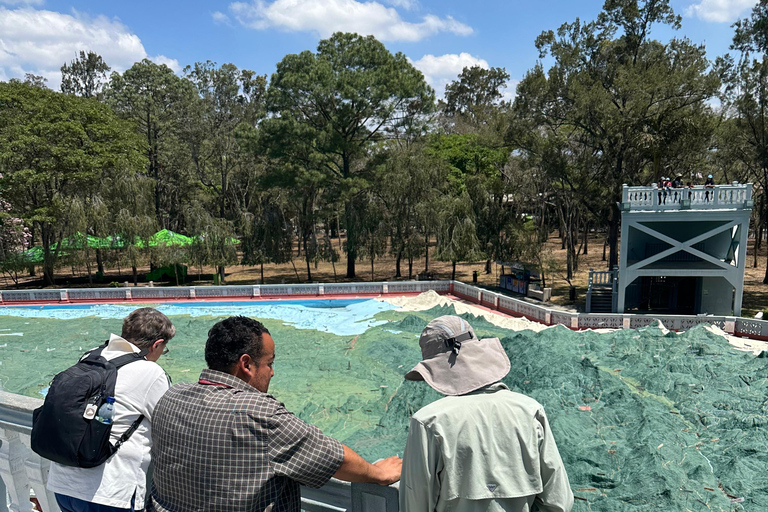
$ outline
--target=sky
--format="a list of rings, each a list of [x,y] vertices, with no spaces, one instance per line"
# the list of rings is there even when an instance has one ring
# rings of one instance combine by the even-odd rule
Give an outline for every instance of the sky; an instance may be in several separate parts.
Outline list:
[[[512,99],[515,86],[540,59],[533,41],[543,31],[556,29],[565,22],[595,20],[604,0],[328,0],[153,0],[111,1],[63,0],[0,0],[0,82],[29,73],[44,76],[50,88],[59,90],[61,65],[74,59],[80,50],[93,51],[101,55],[113,71],[122,72],[144,57],[169,66],[181,76],[186,65],[208,60],[221,64],[228,62],[270,77],[279,61],[287,54],[316,49],[318,41],[339,30],[374,35],[391,51],[404,53],[442,97],[446,84],[455,79],[465,66],[504,67],[511,77],[505,96]],[[651,35],[665,42],[671,37],[686,37],[696,44],[705,44],[710,60],[727,52],[732,39],[734,21],[748,16],[757,0],[670,0],[674,11],[682,16],[682,28],[677,32],[656,26]]]

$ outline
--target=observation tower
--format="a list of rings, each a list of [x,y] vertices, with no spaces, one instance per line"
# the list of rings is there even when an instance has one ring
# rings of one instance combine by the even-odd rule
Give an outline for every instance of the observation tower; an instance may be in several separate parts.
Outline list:
[[[708,188],[699,186],[692,188],[658,189],[656,185],[645,187],[623,187],[621,204],[622,225],[619,269],[608,277],[591,273],[587,307],[599,305],[600,283],[604,284],[603,297],[610,287],[612,312],[730,315],[739,316],[741,312],[747,238],[751,211],[754,205],[752,198],[752,184],[737,184],[729,185],[718,185]]]

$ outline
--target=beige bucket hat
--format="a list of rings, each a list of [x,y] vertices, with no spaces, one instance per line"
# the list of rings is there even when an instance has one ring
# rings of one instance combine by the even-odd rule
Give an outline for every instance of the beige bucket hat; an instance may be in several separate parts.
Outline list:
[[[405,375],[405,379],[415,381],[423,380],[439,393],[446,395],[462,395],[476,390],[500,380],[509,372],[511,366],[509,359],[504,351],[498,338],[477,339],[473,329],[468,322],[457,316],[442,316],[430,321],[422,332],[419,341],[423,359],[409,372]]]

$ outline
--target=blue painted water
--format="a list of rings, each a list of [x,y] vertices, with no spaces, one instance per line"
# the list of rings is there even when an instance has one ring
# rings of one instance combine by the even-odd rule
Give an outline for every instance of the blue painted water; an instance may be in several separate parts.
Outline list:
[[[301,329],[317,330],[342,336],[363,334],[368,328],[384,323],[373,319],[377,313],[396,308],[389,303],[370,299],[322,299],[320,300],[290,300],[152,303],[159,311],[169,316],[180,316],[187,315],[191,317],[210,316],[218,317],[235,315],[282,320],[285,324]],[[92,317],[111,319],[121,319],[141,305],[133,303],[119,304],[62,304],[35,306],[0,306],[0,316],[28,318],[68,319]]]

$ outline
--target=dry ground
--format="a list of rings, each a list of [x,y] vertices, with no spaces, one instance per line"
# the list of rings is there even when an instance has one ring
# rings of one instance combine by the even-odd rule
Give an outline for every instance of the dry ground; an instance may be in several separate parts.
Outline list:
[[[589,269],[602,270],[606,268],[606,263],[603,259],[603,236],[593,234],[589,240],[588,253],[579,255],[578,261],[579,269],[572,281],[577,290],[576,302],[567,300],[569,286],[565,278],[565,251],[561,249],[560,239],[553,234],[546,247],[560,268],[551,276],[546,276],[548,286],[553,286],[552,303],[558,305],[583,309],[588,280]],[[331,263],[321,262],[312,266],[312,281],[323,282],[364,281],[380,281],[395,280],[395,260],[390,256],[374,261],[373,275],[369,261],[358,261],[356,268],[357,278],[345,279],[346,260],[335,263],[335,273]],[[757,312],[768,308],[768,285],[761,284],[766,272],[768,242],[758,252],[757,267],[753,267],[753,239],[748,244],[743,303],[743,316],[753,316]],[[61,268],[56,276],[58,287],[78,287],[115,285],[130,280],[129,270],[107,269],[104,281],[100,284],[89,285],[85,270]],[[269,284],[307,282],[306,265],[303,258],[295,257],[293,263],[278,265],[264,265],[264,283]],[[500,267],[494,264],[492,274],[484,274],[484,262],[458,264],[456,270],[456,280],[471,283],[473,271],[478,271],[478,284],[492,288],[497,284]],[[226,284],[252,284],[261,281],[260,267],[232,266],[226,268]],[[213,269],[209,267],[197,268],[190,267],[186,284],[198,286],[213,284]],[[451,266],[449,262],[439,262],[430,258],[429,269],[435,279],[451,279]],[[20,288],[43,287],[39,274],[36,278],[25,277],[21,280]],[[414,263],[414,276],[424,270],[425,262],[423,257]],[[0,289],[14,288],[13,283],[6,278],[0,281]],[[401,270],[407,280],[407,261],[402,261]],[[149,271],[149,267],[140,269],[140,275]],[[139,286],[146,286],[147,282],[140,282]]]

